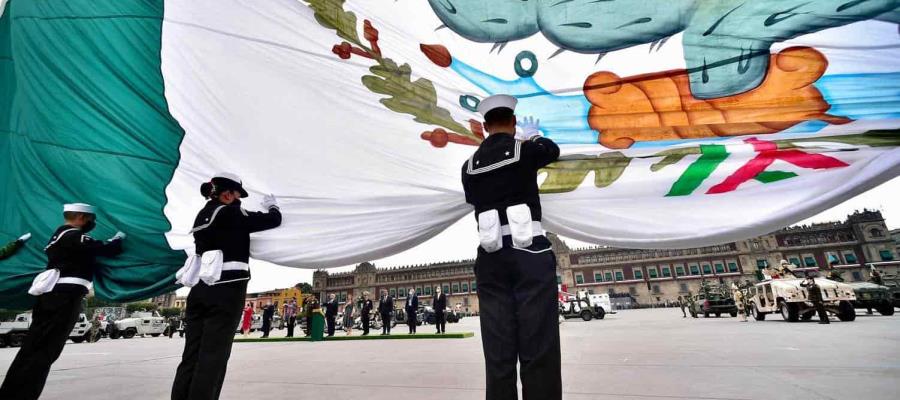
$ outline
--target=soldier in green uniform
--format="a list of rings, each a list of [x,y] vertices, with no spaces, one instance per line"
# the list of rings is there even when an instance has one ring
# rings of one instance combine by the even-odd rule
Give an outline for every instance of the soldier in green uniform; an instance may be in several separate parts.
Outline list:
[[[690,313],[693,318],[698,318],[696,307],[696,303],[691,292],[689,290],[686,297],[688,305],[688,309]]]
[[[870,275],[869,282],[879,285],[884,286],[884,281],[881,273],[876,269],[874,265],[871,265]]]
[[[824,306],[821,290],[813,278],[808,273],[806,279],[801,284],[801,286],[806,288],[808,292],[808,300],[812,303],[818,314],[819,318],[819,324],[829,324],[830,322],[828,318],[827,312]]]
[[[828,267],[826,270],[825,277],[830,280],[838,282],[843,282],[845,281],[840,272],[836,268],[837,263],[838,265],[838,260],[831,260]]]
[[[678,302],[681,310],[683,314],[683,318],[686,318],[685,306],[685,302],[682,296],[678,296]]]
[[[0,260],[2,260],[10,257],[18,251],[31,237],[31,233],[26,233],[14,241],[7,244],[0,249]]]
[[[90,338],[89,342],[93,343],[98,341],[100,337],[100,330],[101,324],[99,318],[99,314],[92,319],[91,323],[90,334]]]

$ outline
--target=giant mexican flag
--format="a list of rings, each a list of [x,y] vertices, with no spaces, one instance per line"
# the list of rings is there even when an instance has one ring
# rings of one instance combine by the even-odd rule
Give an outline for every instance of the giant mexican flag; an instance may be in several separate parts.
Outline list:
[[[83,201],[100,207],[98,239],[120,230],[129,233],[124,256],[101,267],[94,288],[101,297],[123,300],[143,298],[175,289],[173,275],[191,248],[190,225],[203,200],[197,188],[214,173],[224,169],[241,175],[252,195],[244,205],[251,210],[265,193],[278,195],[286,218],[283,227],[257,235],[252,248],[253,257],[298,268],[326,268],[387,256],[419,244],[470,213],[460,185],[460,166],[484,137],[475,106],[487,95],[506,92],[520,98],[519,115],[540,119],[542,133],[563,145],[563,158],[540,174],[545,228],[568,237],[614,246],[668,248],[713,244],[765,233],[815,214],[897,175],[900,168],[900,46],[898,0],[649,0],[639,1],[543,0],[277,0],[255,1],[201,0],[0,0],[0,190],[0,240],[10,240],[29,230],[37,236],[22,252],[0,263],[0,305],[25,302],[25,287],[46,264],[41,248],[61,219],[61,203]]]

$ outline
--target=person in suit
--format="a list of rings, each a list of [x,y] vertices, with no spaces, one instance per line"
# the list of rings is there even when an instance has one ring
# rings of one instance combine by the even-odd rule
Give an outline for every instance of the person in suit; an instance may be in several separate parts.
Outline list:
[[[370,295],[368,291],[363,291],[363,298],[360,309],[361,309],[361,316],[362,322],[363,336],[368,335],[369,333],[370,318],[371,312],[373,308],[373,302],[369,298]]]
[[[393,297],[389,295],[387,289],[382,289],[378,310],[383,324],[382,329],[382,335],[390,335],[391,325],[391,318],[394,308],[394,302]]]
[[[419,305],[418,297],[414,289],[410,289],[408,293],[407,300],[405,306],[405,311],[407,315],[407,321],[409,328],[408,334],[416,334],[417,319],[418,303]]]
[[[263,333],[262,338],[267,338],[271,329],[271,324],[274,317],[275,306],[271,304],[264,306],[263,314],[262,329]]]
[[[325,305],[325,315],[327,327],[327,336],[333,336],[335,331],[335,319],[337,314],[338,308],[338,303],[335,294],[330,294],[328,300]]]
[[[435,293],[433,303],[433,307],[435,314],[435,324],[437,331],[436,333],[441,334],[445,333],[446,321],[446,317],[445,312],[447,304],[447,300],[446,295],[442,293],[440,285],[435,288]]]

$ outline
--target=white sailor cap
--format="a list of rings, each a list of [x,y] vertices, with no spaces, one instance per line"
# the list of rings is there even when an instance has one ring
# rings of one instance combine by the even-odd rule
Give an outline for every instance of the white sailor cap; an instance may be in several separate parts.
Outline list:
[[[493,110],[499,108],[508,108],[512,110],[515,110],[517,103],[517,99],[513,96],[502,94],[490,96],[481,101],[476,110],[483,115],[484,115]]]
[[[69,204],[65,204],[63,208],[65,212],[77,212],[89,214],[95,214],[95,210],[94,206],[88,204],[82,203],[71,203]]]
[[[230,189],[234,189],[239,191],[242,197],[248,197],[248,193],[242,186],[242,182],[241,178],[237,175],[232,173],[226,172],[219,172],[213,176],[212,181],[213,183],[218,185],[223,184],[224,179],[226,186]]]

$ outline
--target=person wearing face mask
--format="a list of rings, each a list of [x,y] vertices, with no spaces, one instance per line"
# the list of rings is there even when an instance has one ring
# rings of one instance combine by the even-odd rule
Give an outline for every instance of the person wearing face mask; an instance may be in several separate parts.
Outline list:
[[[181,362],[177,369],[171,393],[171,399],[217,399],[220,394],[232,345],[235,329],[240,321],[250,273],[248,262],[250,253],[250,234],[278,227],[281,223],[282,217],[274,197],[269,195],[264,198],[262,205],[266,212],[252,212],[244,210],[240,204],[240,199],[248,196],[238,176],[228,173],[220,173],[201,186],[201,194],[209,200],[196,217],[192,231],[195,241],[196,254],[201,260],[200,279],[188,277],[196,274],[179,271],[179,282],[192,287],[187,299],[185,315],[186,329],[186,340]]]
[[[408,330],[408,334],[415,334],[417,325],[417,314],[419,302],[418,297],[414,289],[409,289],[407,300],[405,306],[405,311],[407,315]]]
[[[87,234],[96,226],[95,208],[87,203],[65,204],[63,210],[64,224],[55,231],[44,250],[48,258],[47,270],[37,277],[29,292],[38,296],[32,312],[32,322],[26,339],[9,368],[0,390],[0,399],[37,399],[41,394],[52,364],[59,357],[80,313],[82,301],[91,286],[96,266],[96,257],[112,257],[122,253],[122,240],[126,235],[120,231],[108,241],[95,240]]]
[[[447,304],[447,300],[446,295],[442,293],[440,285],[435,288],[435,293],[433,303],[433,307],[435,314],[435,319],[436,333],[441,334],[445,333],[446,321],[446,317],[445,312]]]

